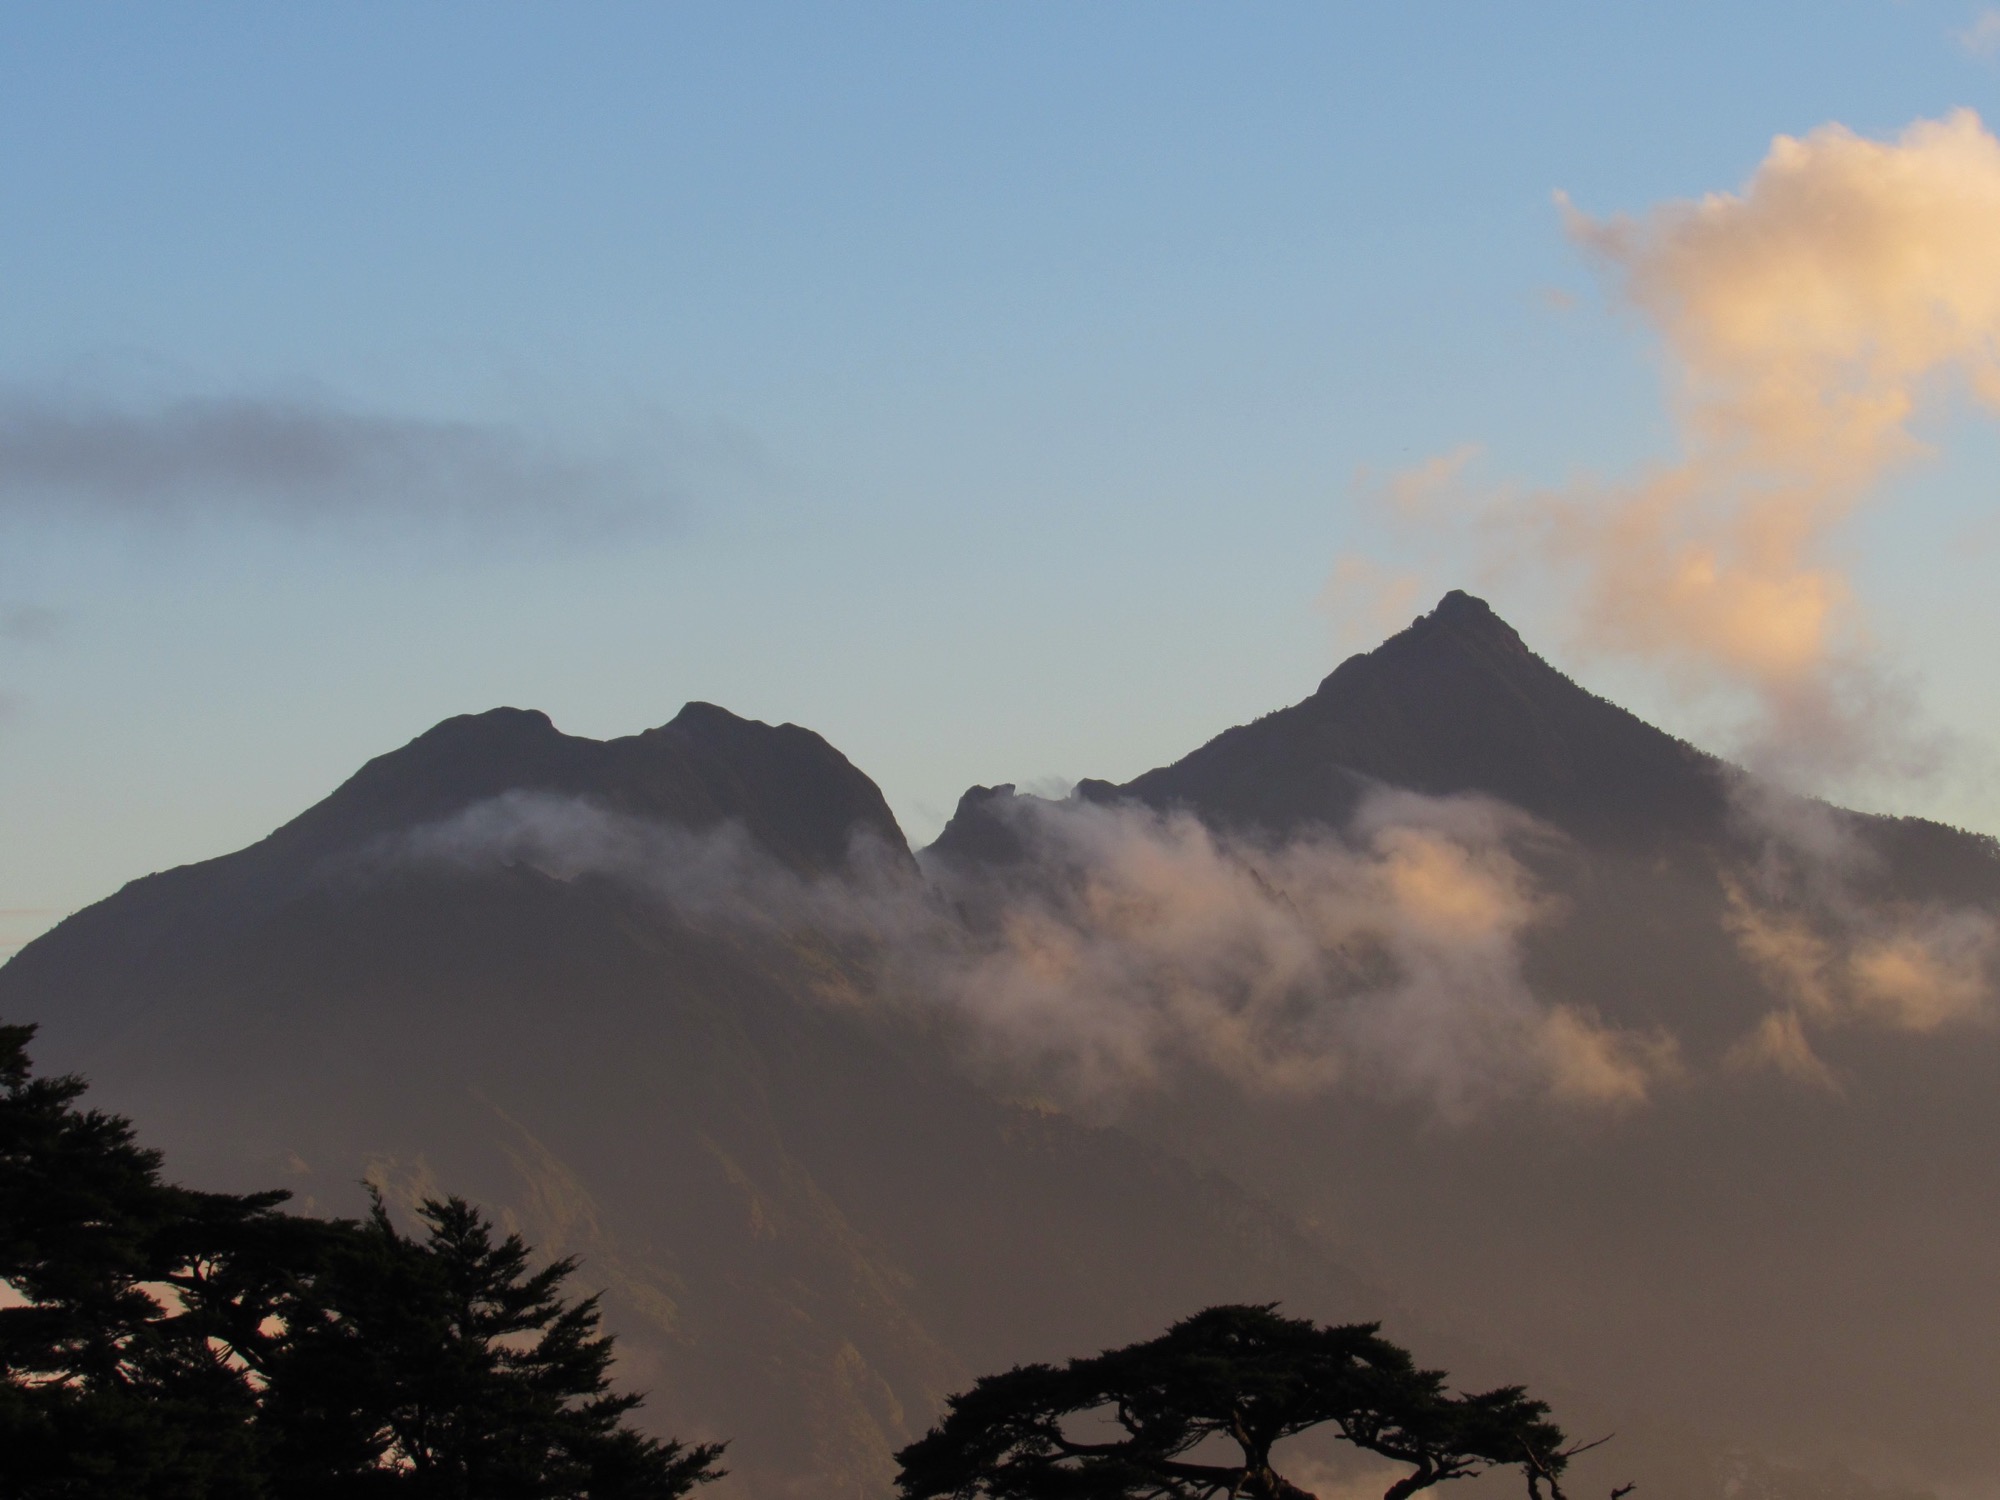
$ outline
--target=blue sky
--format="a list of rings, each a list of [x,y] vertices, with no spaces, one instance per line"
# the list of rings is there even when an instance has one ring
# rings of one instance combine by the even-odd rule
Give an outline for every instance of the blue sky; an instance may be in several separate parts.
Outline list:
[[[240,847],[441,717],[503,703],[543,707],[571,732],[617,735],[665,721],[690,697],[818,729],[879,780],[912,833],[928,838],[969,782],[1131,775],[1310,690],[1347,647],[1324,595],[1337,556],[1379,552],[1437,589],[1471,581],[1371,520],[1370,479],[1472,442],[1491,481],[1542,484],[1633,467],[1672,448],[1658,347],[1564,233],[1553,191],[1600,215],[1742,185],[1777,136],[1837,122],[1875,138],[1965,105],[2000,123],[2000,68],[1974,44],[1975,5],[1856,3],[1801,5],[563,5],[13,5],[0,12],[0,898],[8,943],[141,873]],[[1882,654],[1958,752],[1950,776],[1855,794],[2000,832],[2000,791],[1984,767],[2000,738],[1995,424],[1969,407],[1926,419],[1930,452],[1834,538]],[[1712,741],[1719,719],[1638,666],[1577,654],[1543,592],[1497,579],[1487,593],[1553,660],[1674,729]]]

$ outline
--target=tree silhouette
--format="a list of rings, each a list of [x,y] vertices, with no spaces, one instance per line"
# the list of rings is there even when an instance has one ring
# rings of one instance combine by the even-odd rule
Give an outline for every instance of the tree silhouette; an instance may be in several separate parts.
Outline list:
[[[266,1410],[277,1443],[273,1469],[287,1494],[353,1494],[356,1479],[439,1500],[524,1500],[576,1496],[600,1500],[666,1500],[718,1475],[719,1446],[661,1443],[622,1426],[641,1398],[608,1391],[613,1340],[601,1332],[597,1297],[566,1305],[559,1291],[577,1264],[568,1258],[531,1272],[529,1248],[517,1234],[495,1243],[489,1223],[461,1198],[425,1201],[421,1241],[398,1233],[378,1197],[371,1218],[332,1254],[323,1273],[286,1308],[287,1330],[272,1354]]]
[[[950,1401],[944,1422],[898,1455],[904,1500],[1202,1500],[1223,1495],[1251,1500],[1313,1500],[1272,1466],[1272,1448],[1283,1439],[1326,1424],[1357,1447],[1412,1466],[1386,1493],[1385,1500],[1401,1500],[1433,1485],[1498,1466],[1521,1465],[1534,1496],[1545,1486],[1560,1500],[1559,1477],[1574,1450],[1547,1416],[1547,1407],[1513,1386],[1468,1396],[1448,1392],[1442,1372],[1424,1370],[1371,1324],[1327,1326],[1279,1316],[1272,1306],[1216,1306],[1174,1325],[1156,1339],[1057,1366],[1031,1365],[983,1379]],[[1227,1462],[1214,1452],[1218,1438],[1236,1450]]]
[[[488,1221],[458,1198],[422,1205],[423,1239],[400,1235],[378,1200],[369,1221],[322,1221],[283,1213],[284,1192],[239,1196],[195,1192],[161,1181],[159,1153],[139,1146],[128,1120],[79,1106],[81,1079],[33,1077],[26,1050],[34,1028],[0,1025],[0,1283],[14,1305],[0,1305],[0,1496],[7,1500],[248,1500],[404,1496],[432,1500],[670,1500],[717,1476],[720,1446],[661,1443],[624,1425],[641,1398],[609,1392],[612,1339],[601,1333],[597,1298],[569,1305],[560,1294],[574,1260],[531,1271],[529,1249],[517,1235],[495,1243]]]
[[[273,1311],[277,1286],[291,1277],[270,1272],[321,1234],[322,1226],[277,1214],[282,1192],[242,1197],[191,1192],[160,1181],[158,1153],[137,1146],[129,1121],[76,1105],[86,1086],[76,1077],[34,1078],[25,1052],[33,1028],[0,1025],[0,1277],[21,1305],[0,1308],[0,1446],[6,1454],[9,1494],[248,1496],[262,1493],[254,1428],[258,1391],[219,1333],[258,1326]]]

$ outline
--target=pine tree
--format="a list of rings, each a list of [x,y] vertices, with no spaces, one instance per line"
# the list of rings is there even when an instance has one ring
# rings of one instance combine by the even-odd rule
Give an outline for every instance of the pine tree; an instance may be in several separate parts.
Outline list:
[[[289,1329],[272,1362],[265,1418],[276,1439],[274,1470],[286,1492],[302,1496],[374,1493],[378,1489],[438,1500],[525,1500],[572,1496],[600,1500],[666,1500],[716,1476],[720,1446],[659,1443],[622,1425],[641,1398],[609,1392],[612,1339],[601,1332],[597,1297],[566,1305],[559,1292],[577,1266],[570,1258],[531,1272],[529,1249],[517,1234],[495,1243],[489,1222],[460,1198],[422,1204],[423,1239],[400,1235],[378,1197],[372,1215],[286,1313]]]
[[[255,1325],[271,1311],[267,1277],[262,1304],[238,1272],[249,1244],[273,1259],[288,1227],[274,1211],[282,1192],[246,1197],[196,1193],[160,1182],[160,1155],[137,1145],[127,1120],[75,1106],[85,1086],[77,1077],[33,1078],[26,1051],[33,1027],[0,1026],[0,1279],[19,1302],[0,1311],[0,1494],[165,1497],[253,1496],[261,1493],[255,1432],[256,1392],[244,1366],[212,1335],[219,1327]]]
[[[128,1120],[79,1106],[81,1079],[32,1077],[26,1050],[33,1028],[0,1025],[0,1291],[0,1419],[0,1500],[262,1500],[389,1496],[431,1500],[670,1500],[719,1475],[720,1446],[659,1442],[625,1425],[640,1397],[610,1392],[612,1349],[595,1297],[570,1305],[561,1294],[574,1260],[531,1271],[529,1246],[513,1234],[495,1244],[489,1222],[459,1198],[423,1204],[424,1238],[400,1235],[378,1199],[368,1221],[322,1221],[282,1213],[283,1192],[239,1196],[194,1192],[161,1181],[159,1154],[138,1145]]]

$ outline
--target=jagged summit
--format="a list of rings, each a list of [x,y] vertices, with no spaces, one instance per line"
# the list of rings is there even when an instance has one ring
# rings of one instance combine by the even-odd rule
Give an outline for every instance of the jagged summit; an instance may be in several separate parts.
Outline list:
[[[1430,613],[1415,617],[1410,626],[1382,643],[1376,650],[1348,658],[1323,680],[1315,697],[1325,694],[1356,665],[1385,657],[1407,667],[1419,667],[1428,660],[1455,656],[1484,663],[1496,671],[1518,670],[1523,662],[1540,662],[1515,630],[1484,600],[1459,589],[1447,592]]]
[[[1430,612],[1374,650],[1345,661],[1303,702],[1222,735],[1169,767],[1144,774],[1122,790],[1153,805],[1182,803],[1218,817],[1277,827],[1345,819],[1366,782],[1384,782],[1438,795],[1472,790],[1498,796],[1575,833],[1646,840],[1666,828],[1681,831],[1719,826],[1726,806],[1719,762],[1580,687],[1535,654],[1484,600],[1454,589]]]
[[[691,702],[669,723],[637,734],[603,741],[565,734],[541,711],[505,707],[445,720],[401,748],[372,760],[331,795],[274,833],[263,847],[293,858],[327,853],[374,836],[442,818],[472,804],[514,790],[582,796],[617,810],[697,828],[738,820],[769,849],[803,869],[826,870],[842,864],[855,829],[865,829],[898,850],[906,847],[899,827],[876,785],[819,735],[797,726],[744,719],[714,704]]]
[[[1385,783],[1437,795],[1471,791],[1500,797],[1574,833],[1629,842],[1720,829],[1727,808],[1720,762],[1578,686],[1534,653],[1484,599],[1453,589],[1432,610],[1372,651],[1343,661],[1304,701],[1222,734],[1180,760],[1116,788],[1089,782],[1091,800],[1135,799],[1156,807],[1185,806],[1215,821],[1281,830],[1309,823],[1341,824],[1370,784]],[[994,843],[990,795],[964,804],[932,849],[954,857],[976,856]]]
[[[234,853],[138,879],[20,950],[11,969],[29,975],[70,941],[109,950],[130,943],[194,941],[214,922],[279,908],[316,882],[330,862],[380,837],[444,819],[478,803],[517,790],[580,797],[613,810],[696,829],[737,822],[767,851],[802,873],[826,873],[844,867],[856,834],[871,835],[907,861],[908,844],[877,785],[820,736],[800,726],[747,720],[713,704],[694,702],[667,724],[637,734],[603,741],[562,733],[544,712],[507,707],[446,719],[402,747],[372,759],[331,794],[257,843]]]
[[[926,858],[940,858],[948,862],[993,866],[1009,865],[1020,858],[1026,849],[1019,831],[1009,824],[1000,811],[1016,796],[1015,784],[1005,783],[993,786],[975,785],[962,794],[950,821],[925,851]]]
[[[1487,601],[1462,590],[1451,590],[1445,594],[1429,614],[1418,616],[1407,630],[1385,642],[1385,646],[1408,637],[1422,639],[1443,632],[1465,649],[1493,652],[1501,656],[1528,656],[1532,654],[1516,631],[1494,611]]]

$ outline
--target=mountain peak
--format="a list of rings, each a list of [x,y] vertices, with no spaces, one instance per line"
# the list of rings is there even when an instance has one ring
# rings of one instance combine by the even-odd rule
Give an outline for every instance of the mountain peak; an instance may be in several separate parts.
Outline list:
[[[695,736],[712,737],[730,734],[739,726],[760,724],[760,721],[746,719],[721,706],[701,700],[689,700],[668,724],[653,732],[676,730]]]
[[[1005,783],[993,786],[975,785],[962,794],[953,816],[925,853],[929,856],[976,865],[1001,866],[1013,863],[1021,858],[1027,848],[1018,829],[1007,820],[1006,811],[1017,795],[1015,784]]]
[[[602,741],[562,733],[543,711],[502,708],[447,719],[402,747],[372,760],[331,795],[273,834],[263,847],[271,854],[309,861],[374,837],[446,818],[475,803],[520,790],[580,797],[620,812],[697,829],[738,821],[767,849],[798,868],[820,872],[843,864],[850,836],[864,829],[896,850],[905,847],[902,835],[876,785],[820,736],[793,724],[769,725],[704,702],[690,702],[668,724],[631,736]]]
[[[1459,590],[1452,590],[1444,595],[1430,614],[1414,620],[1411,629],[1417,632],[1443,630],[1489,641],[1498,646],[1527,655],[1532,655],[1518,634],[1485,600]]]
[[[1540,662],[1517,633],[1485,600],[1459,589],[1447,592],[1430,613],[1416,617],[1408,628],[1389,638],[1373,651],[1347,659],[1320,684],[1323,693],[1355,665],[1390,658],[1405,666],[1441,651],[1469,651],[1489,661],[1497,670],[1507,663]]]
[[[1441,621],[1449,621],[1463,618],[1498,619],[1487,602],[1462,590],[1452,589],[1444,595],[1429,617]]]
[[[1343,661],[1303,702],[1223,734],[1175,764],[1137,777],[1122,792],[1154,805],[1186,805],[1218,819],[1273,828],[1346,821],[1369,784],[1384,783],[1435,795],[1477,791],[1501,798],[1571,831],[1650,840],[1664,830],[1718,827],[1726,803],[1715,760],[1585,690],[1534,653],[1484,599],[1453,589],[1432,610],[1372,651]]]

